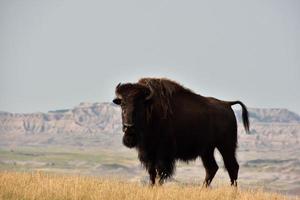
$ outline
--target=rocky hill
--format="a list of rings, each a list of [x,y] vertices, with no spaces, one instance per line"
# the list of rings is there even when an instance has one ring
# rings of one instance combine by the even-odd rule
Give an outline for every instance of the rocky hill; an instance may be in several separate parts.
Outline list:
[[[59,135],[63,136],[68,135],[73,141],[76,135],[87,137],[93,135],[97,135],[104,144],[116,144],[120,145],[121,131],[121,117],[120,108],[110,103],[81,103],[71,109],[58,110],[45,113],[20,114],[16,113],[0,112],[0,136],[1,138],[0,145],[7,141],[6,144],[12,141],[16,142],[21,141],[29,141],[36,143],[57,143],[64,142],[67,140],[54,138],[52,137]],[[273,109],[249,108],[250,124],[250,135],[245,134],[241,121],[241,111],[237,109],[236,114],[238,120],[239,130],[239,139],[240,147],[247,148],[255,148],[253,147],[266,148],[273,147],[280,148],[284,146],[295,147],[299,148],[300,140],[300,116],[286,109]],[[82,144],[82,141],[76,141],[71,144]],[[44,137],[44,140],[36,139],[38,138]]]
[[[266,109],[260,108],[248,108],[249,115],[252,122],[256,122],[273,123],[300,123],[300,116],[297,114],[287,109],[273,108]],[[240,122],[241,120],[241,110],[239,110],[235,112]]]
[[[47,113],[16,114],[5,112],[0,112],[0,134],[18,133],[21,134],[32,134],[55,133],[59,134],[68,133],[95,133],[106,132],[110,133],[115,132],[120,129],[121,120],[120,117],[120,109],[116,106],[110,103],[81,103],[72,109],[66,109],[62,110],[50,111]]]
[[[50,111],[47,113],[42,113],[20,114],[16,113],[0,112],[0,134],[18,133],[21,134],[56,133],[58,134],[69,133],[104,133],[102,132],[110,133],[114,133],[121,130],[121,119],[120,108],[110,103],[81,103],[78,105],[71,109],[58,110],[54,111]],[[251,124],[267,123],[269,128],[273,124],[300,124],[300,116],[286,109],[274,109],[248,108]],[[236,114],[239,123],[241,121],[241,111],[237,109]],[[257,132],[253,126],[252,128],[252,132]]]

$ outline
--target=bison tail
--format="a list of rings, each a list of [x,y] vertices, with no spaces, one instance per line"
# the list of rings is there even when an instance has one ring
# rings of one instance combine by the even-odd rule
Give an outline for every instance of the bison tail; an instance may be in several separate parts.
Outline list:
[[[242,108],[242,118],[243,122],[246,132],[247,133],[249,134],[250,133],[249,128],[249,121],[248,112],[246,106],[240,101],[232,101],[234,102],[230,102],[229,101],[230,105],[240,104]]]

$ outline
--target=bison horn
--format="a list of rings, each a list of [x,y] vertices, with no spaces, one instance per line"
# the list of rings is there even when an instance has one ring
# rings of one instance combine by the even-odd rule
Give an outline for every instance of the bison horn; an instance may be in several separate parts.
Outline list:
[[[151,86],[149,86],[150,94],[144,99],[149,100],[153,97],[154,93],[153,88],[152,90]]]
[[[121,82],[115,87],[118,88],[121,86]]]
[[[121,95],[120,94],[119,95],[117,91],[120,86],[121,86],[121,83],[119,83],[116,87],[115,93],[117,97],[117,98],[122,99]]]

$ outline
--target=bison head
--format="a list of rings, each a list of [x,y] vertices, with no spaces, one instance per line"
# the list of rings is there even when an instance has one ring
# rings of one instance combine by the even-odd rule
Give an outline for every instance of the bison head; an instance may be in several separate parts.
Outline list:
[[[123,138],[123,144],[130,148],[136,147],[139,141],[140,135],[144,128],[146,124],[146,113],[147,105],[151,99],[153,95],[153,91],[148,87],[144,85],[138,83],[134,84],[128,83],[126,84],[118,84],[115,92],[117,97],[113,101],[116,105],[120,105],[122,112],[122,122],[124,135]]]

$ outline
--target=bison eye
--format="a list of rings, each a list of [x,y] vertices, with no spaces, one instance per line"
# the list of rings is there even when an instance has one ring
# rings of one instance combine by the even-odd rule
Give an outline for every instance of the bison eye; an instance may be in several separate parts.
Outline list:
[[[115,98],[113,101],[114,104],[119,105],[121,104],[121,99],[119,98]]]

